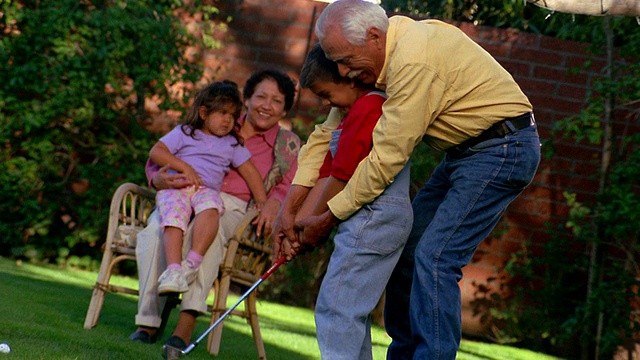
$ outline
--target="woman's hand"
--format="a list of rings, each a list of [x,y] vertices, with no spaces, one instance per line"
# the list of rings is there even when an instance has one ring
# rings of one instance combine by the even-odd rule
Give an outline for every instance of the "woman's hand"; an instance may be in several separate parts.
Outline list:
[[[264,202],[259,210],[259,214],[256,218],[252,223],[257,226],[256,233],[259,236],[263,234],[267,237],[272,231],[272,227],[275,219],[277,215],[281,204],[279,200],[271,198]]]
[[[168,171],[170,169],[169,165],[165,165],[156,173],[152,179],[153,186],[156,190],[173,189],[178,189],[193,185],[193,183],[187,180],[183,174],[169,174]]]

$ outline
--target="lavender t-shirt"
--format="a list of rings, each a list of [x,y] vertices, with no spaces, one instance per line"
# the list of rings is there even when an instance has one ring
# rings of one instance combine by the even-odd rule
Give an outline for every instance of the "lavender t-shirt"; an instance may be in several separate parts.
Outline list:
[[[203,181],[205,186],[214,190],[220,191],[223,179],[231,167],[238,167],[251,158],[250,152],[243,145],[237,145],[237,140],[231,135],[220,137],[213,135],[208,135],[199,130],[195,130],[195,138],[185,134],[179,125],[161,138],[160,141],[166,145],[172,154],[189,164],[199,175]]]

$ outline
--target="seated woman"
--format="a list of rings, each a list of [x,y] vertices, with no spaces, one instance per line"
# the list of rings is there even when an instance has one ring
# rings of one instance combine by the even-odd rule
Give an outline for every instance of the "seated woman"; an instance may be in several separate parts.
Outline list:
[[[280,127],[278,123],[292,107],[295,93],[295,84],[291,78],[282,72],[273,70],[262,70],[251,75],[243,88],[244,105],[247,111],[239,118],[240,132],[246,147],[251,154],[251,159],[265,181],[267,198],[256,221],[258,232],[270,233],[273,221],[288,190],[297,168],[297,158],[300,142],[297,135]],[[218,269],[223,259],[226,243],[246,213],[251,196],[249,187],[240,174],[232,169],[224,178],[220,194],[226,210],[220,217],[218,233],[205,255],[194,282],[189,285],[189,290],[182,295],[181,310],[177,326],[166,344],[183,350],[189,344],[196,322],[196,317],[207,312],[206,298],[212,285],[218,274]],[[156,332],[161,323],[161,314],[166,298],[158,295],[158,277],[166,267],[157,213],[153,212],[146,228],[138,234],[136,251],[140,290],[137,314],[134,321],[138,327],[129,339],[152,344],[157,340]],[[166,169],[149,162],[145,170],[151,186],[157,189],[179,188],[191,185],[179,174],[169,174]],[[191,229],[186,234],[183,245],[187,250],[191,242]]]

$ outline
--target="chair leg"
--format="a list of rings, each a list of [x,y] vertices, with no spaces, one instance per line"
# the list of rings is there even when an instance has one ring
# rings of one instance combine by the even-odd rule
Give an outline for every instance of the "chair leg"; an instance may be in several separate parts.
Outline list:
[[[213,329],[211,333],[209,334],[207,346],[207,350],[211,355],[217,356],[219,352],[220,348],[222,333],[222,328],[224,325],[224,320],[220,325]],[[215,315],[217,316],[212,316],[212,321],[210,325],[214,322],[220,318],[220,314]]]
[[[99,288],[97,283],[93,290],[88,310],[86,316],[84,324],[84,329],[91,329],[97,325],[103,304],[104,303],[105,291]]]
[[[246,312],[248,316],[248,321],[251,325],[253,337],[255,342],[257,352],[259,360],[266,360],[266,353],[263,341],[261,335],[256,304],[256,300],[257,296],[255,292],[251,294],[245,301]]]
[[[102,286],[109,284],[111,273],[111,268],[110,264],[112,260],[113,252],[108,248],[106,248],[103,256],[97,281],[95,283],[91,298],[84,324],[84,329],[91,329],[97,325],[103,304],[106,291]]]
[[[211,325],[220,318],[227,308],[227,300],[230,283],[230,274],[222,277],[220,284],[216,292],[215,297],[214,306],[212,310],[212,314],[210,324]],[[208,337],[207,346],[207,351],[213,355],[218,355],[220,348],[220,346],[224,321],[212,330]]]

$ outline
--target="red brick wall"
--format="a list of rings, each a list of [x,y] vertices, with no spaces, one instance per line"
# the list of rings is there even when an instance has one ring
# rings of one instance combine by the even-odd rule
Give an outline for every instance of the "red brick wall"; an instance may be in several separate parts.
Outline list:
[[[486,279],[496,276],[509,256],[529,240],[543,241],[549,238],[544,224],[548,221],[561,222],[568,210],[561,192],[566,191],[577,193],[579,202],[591,199],[598,186],[597,178],[600,150],[597,146],[577,145],[555,138],[554,145],[557,152],[551,159],[543,159],[538,173],[531,186],[510,206],[500,226],[502,230],[482,244],[472,264],[465,268],[461,286],[463,293],[465,332],[478,335],[485,330],[478,317],[473,315],[471,301],[478,293],[478,284],[487,284]],[[456,25],[493,55],[514,77],[533,104],[542,139],[549,139],[554,122],[578,113],[585,105],[585,96],[604,64],[603,60],[595,61],[590,70],[569,71],[582,65],[588,57],[585,44],[525,33],[461,23]],[[217,76],[233,79],[242,85],[249,74],[262,67],[275,65],[296,78],[309,46],[310,27],[326,4],[307,0],[246,0],[241,1],[224,2],[223,12],[233,17],[227,35],[231,36],[224,49],[210,52],[204,56],[204,63],[211,69],[218,69]],[[308,90],[304,90],[292,112],[294,116],[310,121],[327,109]],[[312,35],[311,44],[316,41]]]

